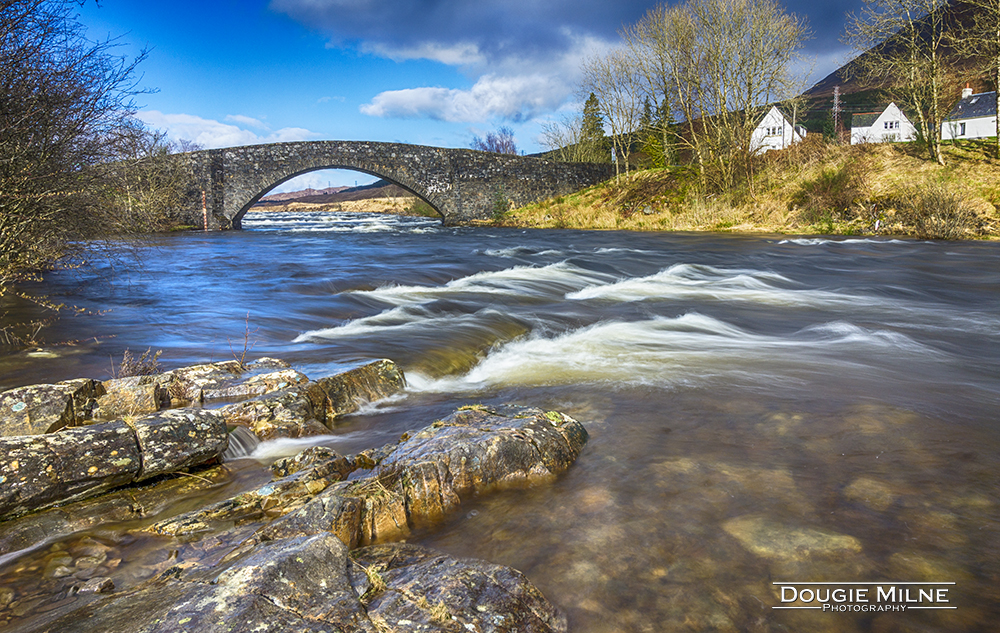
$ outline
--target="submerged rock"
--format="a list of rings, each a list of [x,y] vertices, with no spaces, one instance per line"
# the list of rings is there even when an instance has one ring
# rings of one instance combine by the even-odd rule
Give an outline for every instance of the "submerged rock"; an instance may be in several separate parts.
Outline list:
[[[784,525],[759,516],[744,516],[731,519],[723,524],[723,529],[737,540],[748,550],[756,555],[764,558],[791,561],[819,557],[833,557],[861,553],[861,543],[854,537],[806,527]]]
[[[471,559],[456,559],[413,545],[381,546],[349,554],[346,545],[329,533],[264,542],[217,566],[202,564],[173,568],[135,589],[106,597],[22,631],[103,631],[114,633],[273,631],[365,631],[373,633],[392,630],[441,631],[477,631],[551,633],[567,630],[566,620],[521,574],[511,569]]]
[[[103,386],[96,381],[88,379],[78,379],[52,384],[32,385],[13,389],[0,393],[0,436],[20,436],[54,432],[65,427],[78,425],[83,423],[90,418],[97,397],[103,394]]]
[[[166,411],[127,423],[123,421],[103,423],[41,435],[0,438],[0,521],[35,510],[78,499],[94,496],[115,487],[187,468],[216,458],[225,450],[227,443],[226,426],[221,416],[209,410]]]

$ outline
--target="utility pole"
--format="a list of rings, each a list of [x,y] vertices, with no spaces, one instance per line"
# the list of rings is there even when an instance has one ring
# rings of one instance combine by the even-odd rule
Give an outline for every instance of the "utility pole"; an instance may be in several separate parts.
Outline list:
[[[841,109],[839,84],[834,88],[833,103],[833,113],[835,137],[838,143],[840,142],[840,117]]]

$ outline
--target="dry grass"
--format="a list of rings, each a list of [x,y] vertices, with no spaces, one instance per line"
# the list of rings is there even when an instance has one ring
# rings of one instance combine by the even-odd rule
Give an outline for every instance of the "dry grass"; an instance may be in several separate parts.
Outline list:
[[[1000,223],[995,205],[1000,203],[1000,161],[989,157],[983,145],[946,146],[946,167],[927,160],[914,143],[836,147],[816,138],[782,152],[771,152],[759,161],[753,185],[743,190],[704,195],[698,193],[696,174],[689,170],[650,170],[631,174],[619,183],[609,181],[569,196],[553,198],[508,213],[499,224],[516,227],[639,230],[755,232],[803,234],[896,234],[945,239],[1000,237]]]

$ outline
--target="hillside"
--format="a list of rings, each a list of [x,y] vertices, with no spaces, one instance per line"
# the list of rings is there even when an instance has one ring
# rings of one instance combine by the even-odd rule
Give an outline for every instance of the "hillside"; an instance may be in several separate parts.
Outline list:
[[[357,187],[333,187],[319,190],[310,188],[301,191],[281,193],[262,197],[255,206],[266,207],[279,206],[294,202],[309,204],[332,204],[350,201],[365,200],[377,198],[391,198],[413,196],[409,192],[384,180],[379,180],[374,183]]]
[[[397,185],[380,180],[372,184],[358,187],[337,187],[320,190],[312,189],[265,196],[252,209],[258,212],[287,212],[318,211],[380,213],[434,217],[438,216],[437,212],[410,192]]]

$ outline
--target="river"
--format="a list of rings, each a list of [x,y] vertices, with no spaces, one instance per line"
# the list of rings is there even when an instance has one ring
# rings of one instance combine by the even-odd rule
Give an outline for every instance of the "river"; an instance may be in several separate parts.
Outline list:
[[[90,311],[58,320],[45,336],[77,344],[0,358],[0,388],[86,376],[106,379],[123,351],[161,350],[164,369],[234,357],[247,344],[250,358],[274,355],[315,379],[381,357],[400,363],[410,384],[406,394],[350,417],[325,441],[344,453],[381,445],[469,403],[515,402],[564,411],[584,423],[592,438],[575,466],[552,484],[475,499],[438,528],[411,539],[455,555],[483,558],[520,569],[568,616],[573,631],[988,631],[1000,620],[1000,243],[876,239],[569,231],[444,227],[432,220],[370,214],[248,214],[241,232],[158,235],[140,247],[141,263],[127,257],[53,275],[29,290]],[[779,582],[947,582],[948,609],[890,612],[781,609]],[[29,583],[26,562],[47,550],[1,558],[0,585]],[[111,526],[74,535],[113,544],[123,539]],[[29,315],[30,306],[8,305],[12,317]],[[143,547],[169,550],[170,543],[154,542]]]

